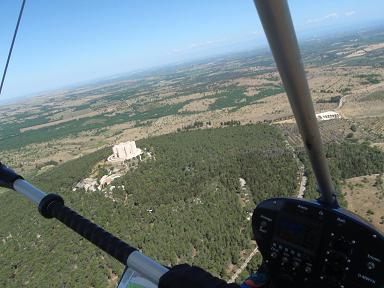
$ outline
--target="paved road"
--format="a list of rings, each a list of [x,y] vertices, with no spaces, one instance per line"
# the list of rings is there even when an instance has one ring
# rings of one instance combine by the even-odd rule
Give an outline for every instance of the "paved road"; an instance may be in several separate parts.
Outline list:
[[[299,192],[297,196],[299,198],[304,198],[305,189],[306,189],[307,180],[308,180],[307,176],[303,175],[305,174],[303,173],[300,185]]]
[[[228,282],[229,283],[234,283],[238,277],[243,271],[247,266],[248,264],[259,251],[257,246],[246,259],[242,265],[241,265],[239,269],[237,269],[235,273]]]

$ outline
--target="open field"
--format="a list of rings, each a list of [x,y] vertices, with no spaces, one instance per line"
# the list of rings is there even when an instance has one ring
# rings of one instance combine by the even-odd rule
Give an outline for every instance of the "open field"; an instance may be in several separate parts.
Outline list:
[[[367,219],[384,233],[384,185],[377,184],[380,177],[383,178],[383,175],[375,174],[347,179],[344,184],[342,190],[348,203],[348,208],[360,216]]]
[[[319,122],[319,126],[322,137],[323,143],[340,143],[346,140],[352,142],[361,142],[368,141],[372,143],[372,145],[379,145],[384,143],[384,135],[383,131],[384,127],[384,117],[368,117],[370,118],[347,119],[339,119]],[[303,147],[300,133],[296,124],[293,120],[292,123],[278,123],[277,125],[281,128],[291,145]]]

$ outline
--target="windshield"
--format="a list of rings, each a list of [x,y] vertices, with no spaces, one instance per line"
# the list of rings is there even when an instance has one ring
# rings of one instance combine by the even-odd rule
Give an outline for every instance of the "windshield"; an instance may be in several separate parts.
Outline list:
[[[187,263],[199,266],[226,280],[240,282],[257,269],[262,259],[252,238],[251,219],[255,205],[268,198],[286,196],[313,199],[319,198],[315,178],[283,85],[252,1],[214,1],[95,1],[27,1],[0,100],[0,160],[44,191],[60,194],[69,206],[166,266]],[[289,1],[318,123],[339,203],[383,231],[384,225],[384,41],[383,2],[371,0],[369,5],[354,1],[320,1]],[[52,287],[116,287],[124,269],[122,265],[56,221],[41,218],[33,205],[12,191],[0,189],[0,287],[40,287],[42,283]],[[0,6],[0,68],[4,66],[20,6],[17,1],[1,1]]]

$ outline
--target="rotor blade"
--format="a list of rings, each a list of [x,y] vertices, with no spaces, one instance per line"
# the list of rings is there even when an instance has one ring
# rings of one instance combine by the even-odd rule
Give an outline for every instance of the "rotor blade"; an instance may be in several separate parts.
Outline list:
[[[298,45],[288,5],[286,0],[254,0],[257,9],[278,69],[286,91],[292,109],[304,143],[308,153],[319,187],[321,195],[320,201],[325,204],[330,205],[337,206],[337,202],[334,193],[334,189],[325,156],[323,150],[322,142],[313,104],[300,54]]]

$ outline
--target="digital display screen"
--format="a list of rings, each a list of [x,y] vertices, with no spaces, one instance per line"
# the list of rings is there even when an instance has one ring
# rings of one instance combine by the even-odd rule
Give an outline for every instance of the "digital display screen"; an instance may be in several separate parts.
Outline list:
[[[277,234],[279,238],[287,242],[307,249],[312,251],[315,250],[318,242],[319,229],[319,225],[301,222],[296,220],[289,217],[282,217],[279,222],[278,228],[278,232]]]

